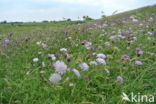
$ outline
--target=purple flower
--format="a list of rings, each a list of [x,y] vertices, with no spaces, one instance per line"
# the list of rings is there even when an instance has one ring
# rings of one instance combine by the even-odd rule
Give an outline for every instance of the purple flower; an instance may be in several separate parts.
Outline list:
[[[130,59],[130,56],[127,54],[125,54],[121,56],[121,59]]]
[[[64,62],[60,61],[56,61],[53,65],[57,73],[62,74],[66,72],[67,70],[67,66]]]
[[[124,83],[124,80],[122,76],[117,76],[117,82],[121,84]]]
[[[99,53],[99,55],[98,53],[96,57],[99,58],[105,59],[106,57],[106,55],[102,53]]]
[[[4,38],[4,43],[6,44],[10,42],[10,40],[6,38],[5,40]]]
[[[52,60],[56,60],[56,58],[54,54],[48,54],[48,58],[49,56]]]
[[[135,61],[135,65],[143,65],[143,62],[139,61]]]
[[[85,46],[88,50],[93,48],[92,43],[86,40],[85,39],[82,43],[82,45],[86,45]]]
[[[93,26],[97,26],[96,22],[95,24],[94,22]]]
[[[129,31],[124,31],[120,33],[122,34],[120,35],[124,35],[131,36],[132,33]]]
[[[106,61],[105,60],[101,58],[97,58],[96,61],[98,64],[102,64],[106,65]]]
[[[79,67],[83,70],[85,71],[89,69],[89,68],[88,64],[84,63],[80,64],[79,63]]]
[[[146,19],[147,22],[152,22],[153,20],[153,18],[151,17],[147,18]]]
[[[102,28],[106,28],[110,25],[107,24],[104,24],[100,27]]]
[[[48,45],[44,43],[41,44],[43,48],[48,48]]]
[[[95,61],[90,61],[89,64],[92,65],[97,65],[97,62]]]
[[[105,42],[104,45],[106,46],[110,46],[111,45],[110,42]]]
[[[142,49],[138,48],[136,48],[136,54],[139,56],[143,54],[144,53]]]
[[[60,74],[54,73],[53,75],[52,73],[49,79],[49,81],[53,83],[57,83],[62,79]]]

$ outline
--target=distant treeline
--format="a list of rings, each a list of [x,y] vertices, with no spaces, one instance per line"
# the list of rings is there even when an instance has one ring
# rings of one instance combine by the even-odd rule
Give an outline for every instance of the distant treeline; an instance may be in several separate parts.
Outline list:
[[[83,15],[82,20],[72,20],[69,18],[63,18],[63,20],[57,21],[52,21],[44,20],[40,22],[35,21],[31,22],[7,22],[6,20],[2,21],[0,21],[0,24],[10,24],[14,25],[17,24],[15,25],[20,24],[18,25],[25,23],[56,23],[60,22],[58,23],[63,22],[80,22],[81,24],[81,22],[93,20],[94,19],[88,16],[84,16]]]
[[[77,20],[75,21],[49,21],[35,22],[37,21],[31,22],[10,22],[4,21],[0,22],[0,24],[8,24],[14,26],[21,26],[25,24],[41,24],[50,23],[48,24],[52,23],[55,24],[59,23],[68,24],[78,24],[85,23],[85,21]]]

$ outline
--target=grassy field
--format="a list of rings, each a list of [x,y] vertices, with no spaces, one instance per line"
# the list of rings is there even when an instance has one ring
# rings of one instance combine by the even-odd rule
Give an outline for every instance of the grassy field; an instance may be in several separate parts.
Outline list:
[[[127,12],[118,14],[104,18],[105,19],[94,20],[86,22],[77,21],[73,22],[41,23],[27,23],[10,25],[12,24],[0,24],[0,104],[150,104],[150,102],[130,102],[122,100],[121,96],[123,92],[130,96],[131,91],[136,94],[140,93],[142,95],[151,95],[156,96],[156,6],[150,6],[148,7],[142,8]],[[53,76],[54,74],[58,76]]]

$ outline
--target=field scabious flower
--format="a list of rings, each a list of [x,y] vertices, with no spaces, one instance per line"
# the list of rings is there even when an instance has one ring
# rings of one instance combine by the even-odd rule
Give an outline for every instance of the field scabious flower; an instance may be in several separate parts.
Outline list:
[[[10,42],[10,40],[6,38],[5,40],[4,38],[4,43],[6,44]]]
[[[137,41],[137,37],[133,37],[133,41]]]
[[[105,42],[104,45],[106,46],[110,46],[111,45],[110,42]]]
[[[79,71],[76,69],[72,69],[72,70],[77,77],[80,78],[80,76],[81,76]]]
[[[135,61],[135,65],[143,65],[143,62],[139,61]]]
[[[108,38],[113,41],[120,39],[125,39],[127,37],[120,35],[113,35]]]
[[[44,48],[48,48],[48,45],[44,43],[43,44],[40,40],[39,42],[36,42],[36,44],[43,47]]]
[[[111,36],[108,38],[113,41],[115,41],[117,38],[117,36],[115,35]]]
[[[123,31],[122,30],[121,35],[130,36],[131,36],[131,32],[127,30],[128,31]]]
[[[106,28],[110,25],[107,24],[104,24],[100,27],[102,28]]]
[[[49,56],[53,61],[57,59],[56,58],[54,54],[48,54],[48,58]]]
[[[124,80],[122,76],[117,76],[117,82],[121,84],[125,83],[124,82]]]
[[[89,69],[89,68],[88,64],[84,63],[80,64],[79,63],[79,67],[83,70],[85,71]]]
[[[106,57],[106,55],[102,53],[99,53],[99,55],[98,53],[96,57],[99,58],[105,59]]]
[[[86,40],[85,39],[82,43],[83,46],[84,44],[87,50],[88,48],[88,50],[92,48],[93,48],[92,43]]]
[[[96,61],[98,64],[102,64],[106,65],[106,61],[105,60],[101,58],[97,58]]]
[[[125,39],[126,37],[121,35],[117,35],[118,38],[121,39]]]
[[[144,53],[142,49],[138,48],[136,48],[136,54],[139,56],[143,54]]]
[[[49,81],[53,83],[57,83],[62,79],[60,74],[54,73],[53,75],[52,73],[49,79]]]
[[[95,61],[90,61],[89,64],[92,65],[97,65],[97,62]]]
[[[130,59],[130,56],[126,54],[125,54],[121,56],[121,59]]]
[[[61,47],[60,52],[64,53],[68,51],[67,50],[66,48],[62,48]]]
[[[138,19],[134,18],[131,20],[134,22],[138,22]]]
[[[67,66],[64,62],[60,61],[56,61],[53,65],[57,73],[62,74],[66,72],[67,70]]]
[[[48,45],[44,43],[42,43],[42,47],[44,48],[48,48]]]
[[[40,60],[38,58],[34,58],[33,61],[34,62],[38,62]]]
[[[153,18],[151,17],[147,18],[146,19],[147,22],[152,22],[153,20]]]
[[[86,41],[85,46],[87,49],[91,49],[92,47],[92,43],[91,42],[87,42]]]

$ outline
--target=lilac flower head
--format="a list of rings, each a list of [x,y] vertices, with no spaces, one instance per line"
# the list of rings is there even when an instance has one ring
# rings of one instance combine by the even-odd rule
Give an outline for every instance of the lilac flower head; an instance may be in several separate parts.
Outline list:
[[[117,82],[121,84],[125,83],[124,82],[124,80],[122,76],[117,76]]]
[[[99,55],[98,53],[96,57],[99,58],[105,59],[106,57],[106,55],[102,53],[99,53]]]
[[[133,37],[133,40],[136,41],[137,41],[137,37]]]
[[[41,44],[43,48],[48,48],[48,45],[44,43]]]
[[[53,65],[57,73],[62,74],[66,72],[67,70],[67,66],[64,62],[60,61],[56,61]]]
[[[105,60],[101,58],[97,58],[96,61],[98,64],[102,64],[106,65],[106,61]]]
[[[113,35],[108,38],[113,41],[114,41],[118,38],[117,35]]]
[[[85,63],[81,63],[83,64],[79,64],[79,67],[83,70],[85,71],[89,69],[89,66]]]
[[[97,65],[97,62],[95,61],[90,61],[89,64],[92,65]]]
[[[134,18],[131,20],[134,22],[138,22],[138,19]]]
[[[52,73],[49,79],[49,81],[53,83],[57,83],[62,79],[60,74],[54,73],[53,75]]]
[[[130,59],[130,56],[127,54],[125,54],[121,56],[121,59]]]
[[[131,36],[131,32],[129,31],[124,31],[120,33],[123,35]]]
[[[142,55],[144,53],[142,49],[138,48],[136,48],[136,54],[138,55]]]
[[[85,40],[82,42],[83,46],[84,44],[86,48],[89,49],[93,48],[92,43],[86,40]]]
[[[48,54],[48,58],[49,56],[53,61],[57,59],[56,58],[54,54]]]
[[[6,44],[10,42],[10,40],[6,38],[5,40],[4,38],[4,43]]]
[[[93,26],[97,26],[96,22],[95,24],[94,22]]]
[[[107,24],[104,24],[100,27],[105,28],[106,28],[110,25]]]
[[[143,65],[143,62],[139,61],[135,61],[135,65]]]
[[[110,42],[105,42],[104,45],[106,46],[110,46],[111,45]]]
[[[146,21],[151,22],[153,21],[153,18],[151,17],[147,18],[146,17]]]

